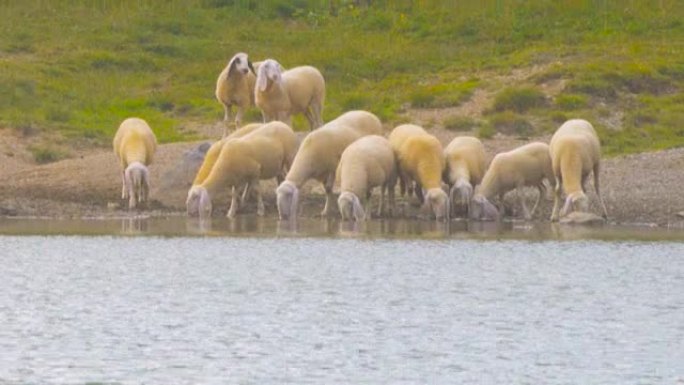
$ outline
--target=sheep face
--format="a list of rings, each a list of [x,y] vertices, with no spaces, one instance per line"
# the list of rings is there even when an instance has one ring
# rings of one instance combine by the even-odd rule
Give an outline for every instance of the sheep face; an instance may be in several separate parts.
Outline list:
[[[277,83],[281,81],[281,76],[282,68],[280,64],[276,61],[272,59],[266,59],[259,67],[256,83],[257,89],[262,92],[266,91],[271,83]]]
[[[437,220],[449,220],[449,200],[447,194],[440,188],[434,188],[429,190],[428,190],[425,201],[425,203],[428,207],[434,214]]]
[[[365,211],[362,206],[358,197],[354,194],[350,192],[345,192],[340,193],[338,200],[338,207],[341,214],[343,220],[351,220],[362,221],[366,219]]]
[[[561,211],[560,216],[563,217],[572,212],[589,212],[589,203],[588,198],[585,193],[580,191],[569,195],[566,199],[563,209]]]
[[[289,181],[283,181],[276,190],[277,199],[277,204],[280,220],[287,220],[296,217],[297,213],[298,195],[298,189],[295,184]]]
[[[246,75],[251,69],[252,73],[254,71],[251,63],[248,58],[248,55],[244,53],[236,53],[230,61],[228,65],[229,67],[229,73],[233,71],[237,71],[243,75]]]
[[[148,171],[145,165],[138,162],[134,162],[127,167],[124,173],[124,177],[126,186],[125,187],[128,192],[129,202],[129,209],[135,208],[139,203],[147,201],[149,186]]]
[[[193,186],[188,192],[188,195],[186,199],[186,210],[188,216],[195,216],[199,215],[199,206],[200,194],[197,187]]]
[[[212,213],[212,204],[211,199],[208,192],[205,188],[201,187],[197,187],[197,193],[199,197],[199,201],[198,210],[200,219],[210,218]]]
[[[470,211],[471,219],[482,220],[498,220],[499,216],[498,210],[487,198],[482,195],[477,194],[472,199],[473,203],[471,213]]]

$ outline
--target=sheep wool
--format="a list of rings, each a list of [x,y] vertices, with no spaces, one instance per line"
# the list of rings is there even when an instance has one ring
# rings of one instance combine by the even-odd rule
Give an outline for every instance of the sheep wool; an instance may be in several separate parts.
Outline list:
[[[156,137],[147,122],[139,118],[128,118],[121,123],[113,140],[113,148],[122,169],[122,199],[129,199],[129,210],[137,207],[139,203],[147,201],[149,190],[149,176],[148,167],[152,162],[157,145]]]
[[[321,215],[328,215],[337,166],[343,151],[353,142],[361,136],[382,134],[382,125],[379,119],[370,112],[362,111],[350,111],[310,133],[303,140],[284,181],[276,188],[278,210],[281,219],[296,218],[299,190],[302,185],[310,179],[316,179],[324,185],[326,192],[326,202]]]
[[[449,197],[452,210],[456,205],[456,195],[460,195],[460,204],[466,208],[466,212],[468,211],[474,187],[480,183],[486,171],[486,156],[484,146],[480,140],[474,137],[465,136],[454,138],[447,146],[444,151],[444,155],[446,160],[446,168],[444,176],[444,180],[450,187]]]
[[[607,219],[607,209],[600,193],[599,182],[601,152],[599,139],[593,127],[588,121],[580,119],[573,119],[562,124],[551,139],[549,147],[553,172],[556,184],[554,192],[554,205],[551,217],[551,221],[557,221],[559,217],[559,207],[561,184],[566,195],[566,200],[560,216],[565,216],[573,211],[588,212],[589,204],[583,185],[591,172],[594,177],[594,185],[603,213],[603,218]]]
[[[224,106],[224,122],[225,126],[224,137],[228,135],[231,116],[233,106],[236,106],[237,111],[233,123],[236,129],[240,127],[243,115],[247,109],[255,104],[253,91],[256,81],[255,71],[246,53],[239,52],[233,56],[226,66],[219,75],[217,80],[215,93],[217,100]]]

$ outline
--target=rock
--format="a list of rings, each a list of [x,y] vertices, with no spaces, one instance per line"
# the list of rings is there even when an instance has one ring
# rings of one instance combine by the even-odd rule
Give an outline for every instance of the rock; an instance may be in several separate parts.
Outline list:
[[[676,215],[681,218],[684,218],[684,211],[680,211],[682,212],[678,212]]]
[[[184,207],[188,189],[191,185],[194,178],[203,161],[207,151],[211,146],[211,142],[204,142],[186,151],[175,164],[170,165],[163,170],[158,184],[153,185],[151,195],[159,198],[159,204],[163,207]]]
[[[605,219],[602,217],[592,213],[584,212],[573,212],[561,218],[560,223],[563,224],[593,225],[599,225],[605,223]]]

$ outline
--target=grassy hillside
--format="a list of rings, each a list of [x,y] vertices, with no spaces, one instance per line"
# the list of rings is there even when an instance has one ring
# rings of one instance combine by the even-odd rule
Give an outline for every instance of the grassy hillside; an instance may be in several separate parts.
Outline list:
[[[163,143],[195,136],[190,123],[214,123],[222,118],[222,109],[213,97],[215,78],[234,52],[247,51],[254,61],[273,56],[287,67],[308,63],[320,68],[327,80],[326,121],[347,109],[364,108],[391,122],[406,121],[405,109],[451,107],[467,101],[478,88],[494,95],[482,116],[466,117],[452,116],[434,124],[475,130],[485,137],[499,131],[525,136],[552,131],[566,118],[583,117],[596,123],[607,153],[622,153],[684,145],[684,9],[678,0],[643,1],[577,0],[553,0],[371,1],[371,6],[355,5],[364,2],[311,0],[279,1],[231,0],[109,1],[0,1],[0,125],[28,132],[58,132],[66,141],[83,137],[101,145],[108,143],[120,121],[129,115],[147,118]],[[515,70],[534,76],[510,76]],[[258,119],[258,111],[251,111],[250,118]],[[304,129],[302,119],[295,124]]]

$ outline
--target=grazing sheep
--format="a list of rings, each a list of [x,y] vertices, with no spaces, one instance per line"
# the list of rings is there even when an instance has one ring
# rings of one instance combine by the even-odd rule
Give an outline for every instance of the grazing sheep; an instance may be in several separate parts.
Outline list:
[[[347,147],[342,154],[337,171],[337,179],[341,181],[341,192],[337,203],[343,220],[353,220],[362,221],[371,216],[370,205],[370,198],[372,189],[379,186],[382,190],[377,215],[382,216],[385,193],[389,188],[390,215],[394,208],[394,187],[397,177],[394,153],[388,140],[380,135],[371,135],[360,138]],[[365,201],[362,206],[361,199]]]
[[[350,111],[329,122],[320,128],[308,134],[304,139],[289,171],[285,179],[276,190],[277,196],[277,203],[280,219],[288,219],[297,217],[297,211],[299,188],[310,179],[316,179],[324,185],[326,193],[325,205],[321,215],[327,216],[329,212],[330,202],[333,198],[332,193],[337,167],[343,151],[352,143],[359,138],[368,135],[382,135],[382,125],[380,121],[374,114],[364,111]]]
[[[249,107],[254,105],[254,94],[253,92],[256,81],[256,72],[246,53],[241,52],[234,55],[220,74],[217,80],[215,95],[217,99],[224,106],[224,122],[225,126],[224,137],[228,135],[229,125],[233,105],[237,106],[237,111],[234,123],[236,129],[240,127],[242,119],[244,113]]]
[[[566,200],[560,215],[565,216],[573,211],[588,212],[589,204],[585,191],[584,186],[589,174],[593,172],[595,190],[603,211],[603,218],[607,219],[607,210],[599,191],[600,151],[600,144],[599,139],[592,125],[585,120],[576,119],[567,121],[554,133],[549,146],[553,172],[556,184],[554,198],[554,205],[551,217],[552,222],[559,219],[559,207],[561,184],[566,195]]]
[[[441,178],[445,165],[442,146],[437,138],[429,134],[421,127],[406,123],[395,128],[389,136],[389,140],[397,159],[400,182],[403,187],[401,193],[408,189],[410,194],[410,186],[414,180],[417,186],[415,190],[420,200],[424,202],[426,209],[433,212],[437,220],[449,220],[449,200],[447,195],[441,187]],[[422,189],[427,190],[427,194],[423,197]]]
[[[213,143],[205,155],[203,162],[198,171],[192,185],[195,186],[200,184],[204,181],[211,171],[220,153],[223,146],[227,140],[238,138],[246,135],[263,126],[263,123],[250,123],[238,129],[226,137]],[[191,216],[198,214],[199,200],[187,198],[186,205],[187,214]],[[244,203],[244,199],[247,192],[247,185],[244,190],[242,202]]]
[[[257,196],[257,215],[264,215],[264,207],[259,184],[259,180],[282,176],[284,170],[289,167],[296,151],[297,143],[296,136],[290,127],[281,122],[272,122],[256,129],[252,132],[242,137],[226,140],[222,147],[213,167],[206,178],[200,183],[192,187],[188,193],[186,204],[190,207],[197,203],[200,218],[205,218],[211,215],[212,207],[211,198],[220,188],[230,187],[233,191],[228,217],[234,217],[237,211],[237,204],[235,188],[247,184],[251,185]]]
[[[113,140],[113,149],[120,163],[122,171],[122,199],[129,199],[129,209],[133,209],[140,203],[147,201],[149,192],[149,174],[147,166],[151,164],[157,145],[156,137],[147,122],[142,119],[136,118],[128,118],[121,123],[117,131]]]
[[[446,168],[444,176],[444,180],[450,187],[449,198],[452,209],[456,206],[456,194],[460,194],[460,204],[466,208],[466,217],[469,210],[471,200],[473,192],[473,188],[481,182],[486,170],[486,158],[484,146],[480,140],[474,137],[455,137],[444,150],[444,154],[446,161]]]
[[[518,196],[523,209],[525,219],[531,219],[545,191],[544,180],[553,181],[553,175],[548,145],[540,142],[533,142],[507,152],[497,154],[492,161],[474,195],[471,217],[477,219],[493,220],[499,218],[499,210],[489,201],[495,196],[499,195],[500,210],[503,215],[503,197],[510,190],[517,189]],[[531,212],[528,211],[522,191],[525,186],[537,187],[539,194]]]
[[[306,117],[312,130],[323,125],[322,114],[325,96],[325,82],[323,76],[316,68],[309,66],[302,66],[284,70],[278,62],[272,59],[267,59],[260,64],[256,79],[255,94],[255,102],[262,112],[264,122],[279,120],[284,122],[291,126],[291,118],[293,114],[303,113]]]

